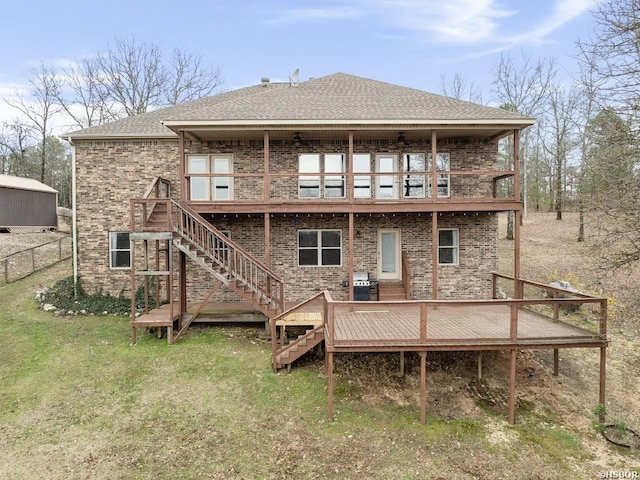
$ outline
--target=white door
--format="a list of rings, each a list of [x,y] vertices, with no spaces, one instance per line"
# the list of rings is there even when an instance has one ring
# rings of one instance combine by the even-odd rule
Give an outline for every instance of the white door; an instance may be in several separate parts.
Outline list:
[[[379,230],[378,235],[378,279],[383,280],[400,280],[402,275],[401,256],[401,243],[400,230]]]

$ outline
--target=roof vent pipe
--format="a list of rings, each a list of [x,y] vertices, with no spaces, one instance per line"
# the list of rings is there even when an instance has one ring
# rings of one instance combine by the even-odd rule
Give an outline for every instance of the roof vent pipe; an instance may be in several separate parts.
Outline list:
[[[262,85],[263,87],[267,87],[270,83],[270,79],[266,77],[262,77],[261,80]]]

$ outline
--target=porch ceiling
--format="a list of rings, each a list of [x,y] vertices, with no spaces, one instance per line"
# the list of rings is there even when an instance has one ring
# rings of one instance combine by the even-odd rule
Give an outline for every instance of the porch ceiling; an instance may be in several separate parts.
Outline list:
[[[521,125],[484,125],[474,126],[462,125],[355,125],[351,126],[331,125],[308,125],[302,126],[292,125],[265,126],[252,128],[242,127],[229,127],[193,126],[179,130],[184,131],[187,139],[203,141],[255,141],[262,142],[265,131],[269,131],[270,140],[287,141],[292,141],[297,134],[302,142],[307,141],[325,141],[348,140],[349,131],[353,131],[354,140],[378,140],[397,141],[401,133],[407,142],[421,142],[430,141],[432,130],[436,130],[437,139],[462,138],[477,138],[486,139],[501,138],[522,127]]]

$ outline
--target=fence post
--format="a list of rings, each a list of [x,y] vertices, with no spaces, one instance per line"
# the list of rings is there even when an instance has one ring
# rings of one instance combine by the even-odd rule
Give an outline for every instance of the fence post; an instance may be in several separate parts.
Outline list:
[[[34,273],[35,271],[35,248],[33,248],[29,251],[31,251],[31,260],[32,268],[31,273]]]
[[[8,283],[8,258],[4,258],[6,259],[3,259],[4,265],[4,282],[7,283]]]

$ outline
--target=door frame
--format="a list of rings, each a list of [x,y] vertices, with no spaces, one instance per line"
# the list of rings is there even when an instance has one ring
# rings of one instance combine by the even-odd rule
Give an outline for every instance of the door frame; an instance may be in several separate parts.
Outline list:
[[[398,280],[402,279],[402,260],[401,229],[388,229],[379,229],[377,235],[377,276],[378,280]],[[390,233],[394,234],[395,238],[395,244],[394,259],[396,267],[396,271],[391,273],[387,272],[383,272],[382,265],[383,264],[382,259],[383,254],[382,243],[382,235]]]

